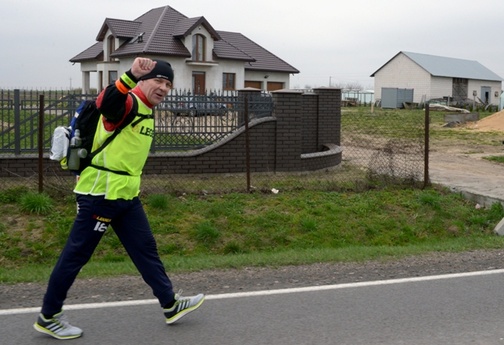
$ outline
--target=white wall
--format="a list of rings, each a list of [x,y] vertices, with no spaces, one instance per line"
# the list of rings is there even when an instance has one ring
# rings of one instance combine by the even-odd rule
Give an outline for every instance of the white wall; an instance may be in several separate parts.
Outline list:
[[[399,88],[414,89],[414,102],[420,102],[423,95],[428,95],[429,98],[431,92],[430,87],[430,74],[420,67],[410,59],[403,54],[400,54],[384,66],[375,74],[374,81],[374,94],[376,100],[381,99],[381,92],[382,88]]]
[[[426,95],[426,100],[447,97],[445,96],[453,97],[453,78],[439,77],[431,77],[431,91],[430,95]]]
[[[473,91],[477,91],[477,97],[480,97],[484,102],[481,92],[481,87],[490,87],[491,89],[489,102],[494,105],[500,105],[500,98],[502,87],[502,82],[495,81],[493,82],[489,81],[475,80],[469,80],[468,89],[468,98],[473,99]],[[479,100],[476,98],[477,102]],[[497,94],[497,96],[494,95]]]

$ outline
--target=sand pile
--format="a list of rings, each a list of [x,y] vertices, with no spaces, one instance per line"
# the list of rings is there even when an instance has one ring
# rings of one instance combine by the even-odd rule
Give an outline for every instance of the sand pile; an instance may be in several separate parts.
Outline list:
[[[484,131],[504,131],[504,110],[502,110],[475,122],[469,123],[467,127],[475,130]]]

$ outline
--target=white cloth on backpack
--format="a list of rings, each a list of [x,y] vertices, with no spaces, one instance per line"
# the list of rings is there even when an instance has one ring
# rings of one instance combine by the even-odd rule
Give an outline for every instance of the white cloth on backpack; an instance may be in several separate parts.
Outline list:
[[[69,146],[70,132],[70,127],[59,126],[54,129],[51,144],[50,159],[56,161],[60,161],[67,156]]]

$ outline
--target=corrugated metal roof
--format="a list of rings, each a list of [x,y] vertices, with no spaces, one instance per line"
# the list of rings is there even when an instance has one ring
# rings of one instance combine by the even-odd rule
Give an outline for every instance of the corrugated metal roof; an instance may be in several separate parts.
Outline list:
[[[409,52],[401,51],[379,69],[371,75],[372,77],[381,69],[400,54],[403,54],[433,76],[442,77],[458,78],[482,80],[495,81],[502,81],[502,78],[487,68],[476,61],[445,57]]]
[[[435,76],[460,78],[499,81],[503,80],[502,78],[476,61],[430,55],[408,52],[401,52],[418,64],[432,75]]]
[[[221,59],[241,60],[246,62],[245,69],[286,72],[291,73],[300,73],[295,68],[241,34],[231,32],[215,31],[204,17],[189,18],[169,6],[151,9],[133,21],[114,19],[107,18],[99,32],[97,40],[102,41],[108,29],[117,37],[130,39],[122,45],[111,56],[115,57],[148,54],[184,57],[191,57],[191,53],[186,48],[179,37],[186,37],[198,24],[204,26],[214,39],[214,56]],[[72,58],[70,62],[80,62],[98,59],[103,47],[101,41]]]

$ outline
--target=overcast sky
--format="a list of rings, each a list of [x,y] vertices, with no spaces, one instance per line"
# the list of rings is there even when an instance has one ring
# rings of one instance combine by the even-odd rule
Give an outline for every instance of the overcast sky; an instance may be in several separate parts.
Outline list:
[[[96,42],[96,36],[106,18],[133,20],[151,9],[168,5],[188,17],[204,16],[215,30],[239,32],[298,69],[300,73],[291,77],[291,87],[320,86],[357,84],[367,89],[373,86],[372,74],[400,51],[406,51],[471,60],[475,60],[504,78],[504,0],[485,0],[465,2],[458,0],[356,0],[348,1],[326,0],[295,1],[289,0],[258,0],[245,2],[233,0],[144,0],[53,0],[49,1],[31,0],[2,0],[0,27],[0,88],[63,89],[82,86],[79,64],[71,65],[70,59]]]

